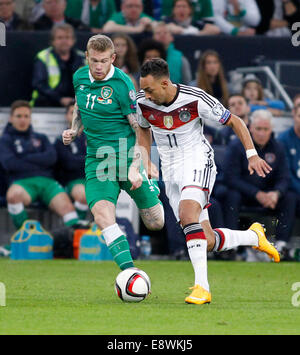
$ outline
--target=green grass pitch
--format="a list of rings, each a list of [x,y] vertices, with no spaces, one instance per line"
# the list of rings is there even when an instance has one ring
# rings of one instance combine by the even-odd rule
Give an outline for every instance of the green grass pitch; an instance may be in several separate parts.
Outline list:
[[[116,295],[114,289],[114,280],[119,271],[113,262],[83,262],[74,260],[26,261],[15,261],[3,258],[0,262],[0,282],[4,283],[6,290],[6,307],[0,307],[0,334],[68,334],[143,335],[246,334],[300,334],[300,301],[300,286],[298,292],[292,289],[292,285],[300,281],[300,263],[255,263],[220,261],[208,261],[210,286],[212,293],[212,304],[199,306],[185,304],[184,299],[193,283],[193,271],[190,262],[166,261],[136,261],[136,266],[146,271],[152,280],[152,295],[141,303],[123,303]]]

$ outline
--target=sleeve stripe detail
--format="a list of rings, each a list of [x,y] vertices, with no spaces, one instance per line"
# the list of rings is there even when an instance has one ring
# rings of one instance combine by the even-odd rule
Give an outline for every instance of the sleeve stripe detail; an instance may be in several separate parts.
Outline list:
[[[185,90],[181,90],[182,93],[195,96],[201,98],[206,104],[212,108],[215,104],[215,102],[209,97],[205,94],[200,92],[195,92],[187,90],[183,89]]]
[[[189,86],[182,86],[180,87],[184,89],[184,90],[193,92],[193,93],[205,96],[208,100],[209,102],[210,100],[211,104],[215,105],[216,103],[212,97],[211,97],[203,90],[202,89]]]

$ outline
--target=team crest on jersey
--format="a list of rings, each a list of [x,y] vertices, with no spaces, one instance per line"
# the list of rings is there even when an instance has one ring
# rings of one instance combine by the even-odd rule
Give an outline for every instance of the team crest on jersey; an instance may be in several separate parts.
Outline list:
[[[181,121],[185,123],[189,121],[191,117],[191,113],[189,112],[187,108],[184,108],[180,110],[179,114],[179,118]]]
[[[174,122],[173,121],[173,117],[171,116],[164,116],[163,118],[164,126],[169,129],[172,127]]]
[[[268,164],[270,164],[274,163],[276,159],[276,155],[273,153],[266,153],[265,155],[265,159]]]
[[[110,98],[113,92],[113,89],[109,86],[104,86],[101,90],[101,97],[106,100]]]
[[[130,90],[129,92],[129,96],[132,101],[135,101],[136,99],[136,95],[134,90]]]
[[[36,148],[40,147],[41,145],[41,140],[34,138],[32,140],[32,145]]]

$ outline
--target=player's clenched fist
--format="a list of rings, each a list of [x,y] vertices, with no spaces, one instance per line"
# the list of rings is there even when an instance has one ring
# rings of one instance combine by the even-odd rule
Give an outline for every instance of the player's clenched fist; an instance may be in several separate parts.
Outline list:
[[[75,138],[77,134],[77,132],[76,131],[71,129],[66,129],[68,130],[64,130],[62,134],[62,137],[64,145],[69,145]]]
[[[129,168],[128,175],[128,180],[131,182],[132,186],[130,189],[131,191],[137,189],[142,185],[143,179],[140,173],[139,174],[139,169],[131,165]]]

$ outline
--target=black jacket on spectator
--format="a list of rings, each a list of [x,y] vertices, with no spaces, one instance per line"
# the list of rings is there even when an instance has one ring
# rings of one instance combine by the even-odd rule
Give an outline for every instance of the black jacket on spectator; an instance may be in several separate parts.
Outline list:
[[[272,167],[272,171],[264,178],[260,177],[255,173],[251,175],[249,174],[248,165],[248,160],[243,145],[239,139],[235,139],[231,141],[227,148],[223,169],[224,169],[225,181],[229,188],[237,190],[244,195],[252,199],[256,195],[258,191],[267,191],[278,190],[282,195],[287,191],[289,184],[289,171],[283,145],[272,136],[266,146],[262,149],[255,145],[258,155],[268,163]]]
[[[11,21],[5,22],[0,18],[0,22],[4,23],[7,31],[15,31],[28,30],[32,29],[32,26],[28,23],[21,19],[19,15],[15,13],[14,12],[12,19],[10,20]]]
[[[256,28],[256,34],[263,34],[269,30],[271,21],[272,20],[275,9],[274,0],[256,0],[256,2],[260,11],[261,16],[261,20],[260,22]]]
[[[47,31],[51,30],[54,24],[54,23],[49,17],[44,14],[34,23],[34,30],[41,31]],[[76,31],[90,31],[90,27],[86,25],[79,20],[67,17],[65,17],[65,23],[67,23],[73,26]]]
[[[56,174],[56,178],[61,184],[65,185],[71,181],[77,179],[83,179],[85,176],[84,168],[85,164],[86,146],[86,137],[84,133],[83,133],[75,139],[71,144],[67,146],[63,144],[61,137],[58,137],[55,142],[55,146],[57,154]]]
[[[74,97],[73,79],[73,75],[80,67],[85,65],[85,60],[84,53],[80,54],[74,49],[72,49],[70,58],[68,61],[64,61],[57,55],[52,48],[52,52],[56,59],[60,70],[61,75],[61,79],[59,85],[54,89],[51,88],[48,83],[48,73],[46,65],[40,60],[37,58],[34,64],[32,80],[32,85],[33,89],[38,91],[39,95],[35,101],[34,106],[61,106],[60,101],[62,97]]]
[[[17,180],[31,177],[40,176],[53,178],[53,167],[56,161],[56,152],[54,146],[49,141],[46,135],[34,132],[31,126],[27,131],[23,132],[18,131],[10,124],[8,124],[0,140],[0,149],[1,153],[0,157],[0,161],[8,177],[10,183],[11,183]]]

